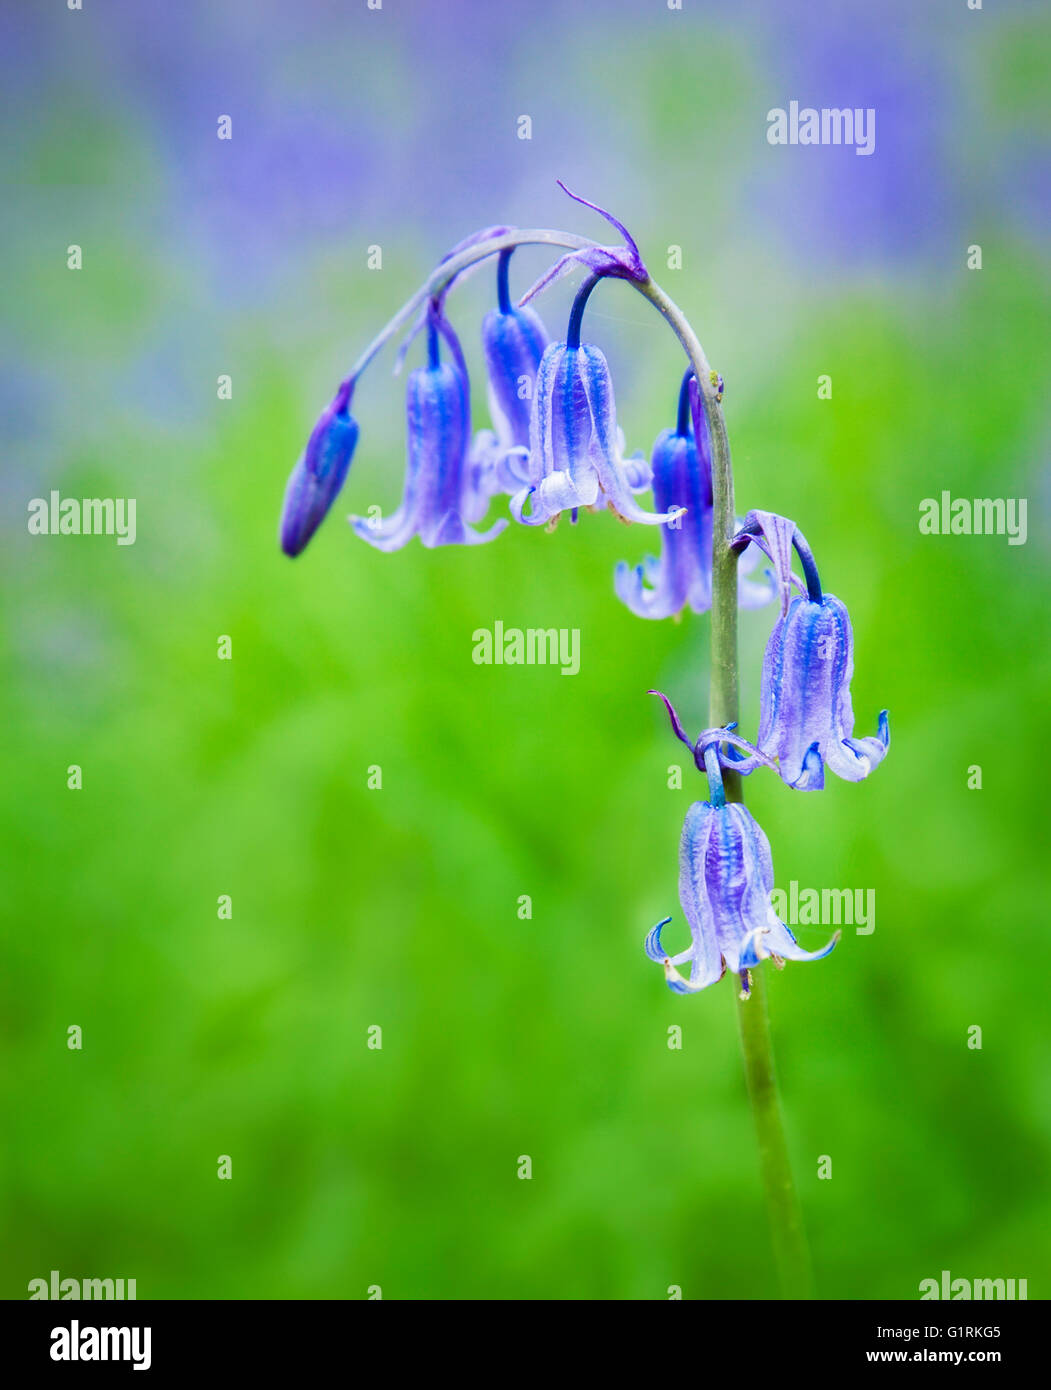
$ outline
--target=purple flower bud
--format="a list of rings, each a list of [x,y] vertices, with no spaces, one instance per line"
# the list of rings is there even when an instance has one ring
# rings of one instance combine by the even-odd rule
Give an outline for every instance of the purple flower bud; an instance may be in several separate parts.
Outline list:
[[[348,411],[354,384],[348,380],[341,387],[333,401],[322,414],[311,435],[305,450],[292,472],[286,488],[280,530],[280,546],[288,556],[295,557],[303,550],[324,518],[344,483],[358,439],[359,427]]]

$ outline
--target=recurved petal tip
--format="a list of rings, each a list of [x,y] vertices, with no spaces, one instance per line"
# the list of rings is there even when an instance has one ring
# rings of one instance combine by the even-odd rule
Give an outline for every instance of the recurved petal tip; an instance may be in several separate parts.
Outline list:
[[[511,496],[508,506],[514,520],[523,525],[530,526],[540,526],[550,520],[550,513],[544,510],[538,510],[538,504],[535,486],[525,486]],[[531,507],[529,515],[524,511],[527,504]]]
[[[795,780],[789,783],[794,789],[802,791],[822,790],[825,784],[824,769],[824,763],[819,748],[819,744],[815,741],[807,749],[803,759],[801,772]]]
[[[682,994],[693,994],[708,986],[706,982],[692,984],[672,965],[670,960],[664,960],[665,977],[668,987],[674,992]]]
[[[671,920],[670,916],[663,919],[654,926],[648,934],[644,943],[644,950],[647,957],[654,962],[662,964],[666,963],[668,957],[661,944],[661,934],[663,929]]]

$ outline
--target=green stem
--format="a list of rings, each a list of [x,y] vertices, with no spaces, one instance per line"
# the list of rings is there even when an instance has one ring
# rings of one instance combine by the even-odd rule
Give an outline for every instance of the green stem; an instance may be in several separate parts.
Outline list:
[[[795,1188],[784,1130],[779,1091],[775,1072],[767,1006],[767,988],[765,971],[758,969],[753,972],[750,998],[737,1000],[739,1029],[746,1076],[758,1143],[762,1181],[769,1215],[776,1264],[783,1297],[806,1300],[812,1296],[811,1268],[801,1210]]]
[[[713,553],[709,725],[717,728],[738,718],[737,601],[737,555],[729,548],[736,526],[732,465],[725,421],[710,367],[699,341],[681,311],[657,285],[650,281],[636,287],[655,305],[677,334],[689,358],[702,393],[703,406],[712,443],[713,465]],[[811,1294],[810,1265],[801,1212],[794,1184],[783,1124],[769,1025],[764,971],[754,970],[750,998],[738,1000],[739,1029],[745,1071],[759,1149],[761,1173],[781,1289],[785,1297],[808,1298]],[[743,802],[740,775],[728,769],[722,774],[727,801]]]

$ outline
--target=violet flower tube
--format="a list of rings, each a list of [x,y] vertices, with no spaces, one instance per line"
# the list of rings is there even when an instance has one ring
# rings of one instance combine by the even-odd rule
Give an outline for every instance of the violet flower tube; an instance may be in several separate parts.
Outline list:
[[[528,480],[524,466],[529,454],[531,412],[538,369],[549,340],[543,323],[530,307],[514,307],[510,298],[508,275],[512,250],[500,254],[498,262],[498,307],[487,314],[482,325],[482,340],[487,376],[489,412],[494,428],[479,430],[471,454],[491,480],[491,491],[517,492]]]
[[[686,607],[699,614],[711,608],[712,588],[713,500],[711,441],[701,406],[693,368],[689,368],[680,386],[677,425],[662,431],[655,442],[651,459],[653,496],[657,510],[672,516],[661,533],[661,558],[650,556],[633,568],[621,561],[613,578],[616,595],[635,615],[653,620],[679,616]],[[772,598],[773,586],[748,579],[747,571],[759,561],[759,551],[751,547],[738,566],[738,603],[745,608],[761,606]]]
[[[608,505],[623,521],[660,525],[670,520],[673,513],[654,514],[639,507],[633,494],[647,489],[651,472],[642,460],[626,460],[617,423],[613,389],[606,357],[596,345],[580,341],[581,318],[588,296],[602,277],[595,275],[587,280],[575,299],[565,342],[549,344],[539,365],[530,424],[530,449],[527,467],[529,483],[512,498],[509,508],[517,521],[534,526],[553,521],[565,510]]]
[[[460,345],[437,303],[431,305],[427,326],[428,362],[410,374],[406,394],[407,432],[407,467],[402,504],[390,518],[377,524],[368,518],[352,517],[350,522],[358,535],[379,550],[397,551],[416,535],[427,549],[452,544],[480,545],[496,537],[509,523],[500,519],[486,532],[476,532],[470,524],[481,519],[488,507],[488,493],[474,486],[469,468],[470,422],[469,388]],[[440,361],[440,342],[444,339],[453,361]]]

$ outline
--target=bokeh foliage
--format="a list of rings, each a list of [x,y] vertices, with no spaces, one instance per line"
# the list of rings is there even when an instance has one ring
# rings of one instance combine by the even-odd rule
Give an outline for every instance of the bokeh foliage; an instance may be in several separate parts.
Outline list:
[[[876,932],[773,978],[771,999],[788,1126],[822,1291],[837,1298],[912,1297],[931,1274],[1029,1278],[1030,1297],[1047,1295],[1051,1073],[1046,1012],[1048,874],[1041,764],[1047,713],[1047,290],[1028,203],[1035,120],[1039,27],[1024,7],[980,18],[900,8],[904,62],[886,96],[888,140],[874,155],[769,148],[763,114],[793,97],[853,105],[854,86],[815,79],[827,26],[778,32],[772,0],[720,19],[714,6],[675,18],[613,3],[602,31],[580,5],[540,5],[539,26],[566,25],[556,55],[501,7],[407,7],[372,26],[340,7],[230,6],[224,18],[157,7],[164,63],[132,5],[22,20],[10,53],[15,138],[3,157],[19,211],[9,255],[5,589],[3,1074],[3,1295],[19,1298],[36,1275],[133,1276],[143,1297],[384,1297],[627,1298],[768,1296],[773,1279],[728,983],[690,1000],[672,996],[640,950],[646,929],[676,905],[677,834],[701,779],[669,791],[666,770],[683,755],[646,688],[659,684],[699,728],[705,713],[706,621],[644,624],[612,598],[614,561],[640,559],[657,537],[592,516],[549,535],[515,528],[484,549],[378,555],[351,538],[341,514],[397,500],[402,463],[400,386],[380,370],[359,389],[362,442],[346,492],[305,556],[290,564],[274,541],[281,487],[312,420],[349,358],[460,234],[497,219],[597,229],[551,191],[556,174],[616,209],[724,372],[740,502],[796,516],[856,627],[859,732],[891,708],[893,750],[870,782],[804,797],[757,775],[747,796],[771,840],[778,883],[875,889]],[[590,329],[610,354],[629,447],[647,447],[673,410],[681,363],[672,338],[644,303],[617,285],[594,297]],[[138,542],[28,537],[25,502],[49,491],[138,498]],[[1029,541],[920,536],[917,503],[946,487],[956,496],[1028,496]],[[580,628],[582,671],[473,665],[471,632],[500,618],[507,626]],[[753,730],[769,611],[742,615],[743,730]],[[490,279],[479,275],[452,306],[473,357]],[[841,180],[883,181],[856,236]],[[881,54],[855,32],[858,92]],[[232,105],[236,75],[235,140],[220,148],[213,122]],[[534,142],[513,142],[518,111],[534,113]],[[908,102],[936,124],[908,140]],[[365,271],[365,246],[384,244],[384,272]],[[661,269],[669,244],[684,246],[684,270]],[[217,373],[233,374],[234,400],[215,400]],[[65,270],[71,242],[85,245],[85,270]],[[920,181],[931,201],[919,210],[900,193]],[[84,790],[66,790],[68,764],[84,766]],[[233,1181],[216,1180],[217,1155],[233,1156]],[[567,300],[542,308],[554,329]]]

